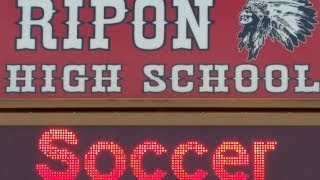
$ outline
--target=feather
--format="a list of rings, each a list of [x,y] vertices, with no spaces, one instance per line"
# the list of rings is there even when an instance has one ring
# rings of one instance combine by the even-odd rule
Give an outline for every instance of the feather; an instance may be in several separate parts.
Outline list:
[[[305,36],[303,34],[299,33],[297,35],[298,39],[302,42],[306,42]]]
[[[251,22],[253,24],[245,25],[241,33],[239,33],[238,38],[241,39],[239,45],[239,49],[242,50],[245,46],[249,50],[248,60],[256,59],[260,51],[264,45],[267,38],[275,39],[285,47],[289,51],[294,51],[294,48],[299,46],[299,43],[306,42],[306,36],[311,36],[315,26],[318,22],[316,19],[317,15],[317,11],[313,7],[312,3],[308,0],[248,0],[248,7],[246,4],[245,8],[256,7],[251,10],[254,15],[258,8],[259,10],[259,22]],[[262,19],[261,13],[263,13],[263,17]]]
[[[314,30],[314,27],[311,23],[304,19],[302,19],[300,20],[303,25],[304,26],[308,28],[310,30]]]

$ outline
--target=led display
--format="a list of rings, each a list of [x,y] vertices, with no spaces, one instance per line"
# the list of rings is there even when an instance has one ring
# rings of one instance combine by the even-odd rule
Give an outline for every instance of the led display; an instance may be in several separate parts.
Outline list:
[[[35,126],[17,126],[15,127],[0,127],[0,179],[70,180],[77,179],[83,180],[90,179],[95,180],[112,179],[162,180],[160,179],[206,180],[318,180],[320,175],[320,143],[316,140],[320,138],[320,127],[238,127],[198,126],[194,127],[180,126],[80,126],[55,127]]]

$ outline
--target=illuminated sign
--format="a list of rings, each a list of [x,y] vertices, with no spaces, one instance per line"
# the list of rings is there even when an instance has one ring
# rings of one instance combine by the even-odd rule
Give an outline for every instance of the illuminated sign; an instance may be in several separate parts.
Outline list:
[[[11,99],[32,99],[57,98],[87,99],[91,98],[112,99],[135,98],[139,99],[180,98],[223,98],[227,99],[236,98],[244,99],[249,98],[301,99],[310,98],[320,99],[320,84],[319,57],[318,53],[320,39],[318,11],[320,4],[318,0],[236,0],[231,2],[214,0],[155,0],[151,1],[139,0],[110,0],[106,1],[96,0],[2,0],[0,16],[0,40],[0,69],[0,98]]]
[[[286,179],[294,180],[303,179],[317,179],[320,175],[319,171],[320,161],[320,143],[316,141],[320,136],[319,127],[238,127],[200,126],[191,127],[183,126],[170,127],[166,126],[159,127],[153,126],[93,126],[55,127],[32,126],[26,127],[1,127],[1,162],[0,175],[1,179],[57,179],[62,180],[81,179],[181,179],[242,180],[263,180]]]

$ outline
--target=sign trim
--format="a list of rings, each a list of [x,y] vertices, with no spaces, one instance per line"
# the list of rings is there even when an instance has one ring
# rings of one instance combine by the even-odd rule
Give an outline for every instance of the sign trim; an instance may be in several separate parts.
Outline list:
[[[0,103],[0,109],[11,109],[36,108],[40,109],[53,108],[245,108],[289,108],[287,109],[296,108],[313,108],[320,109],[320,100],[311,98],[307,99],[263,99],[259,98],[245,99],[200,99],[196,98],[180,99],[149,99],[128,98],[124,99],[2,99]]]
[[[176,112],[122,112],[120,113],[115,111],[113,112],[64,112],[38,113],[20,112],[0,113],[0,126],[10,126],[33,125],[64,126],[76,125],[85,126],[97,126],[95,125],[104,126],[320,126],[319,116],[320,118],[320,112],[258,112]]]

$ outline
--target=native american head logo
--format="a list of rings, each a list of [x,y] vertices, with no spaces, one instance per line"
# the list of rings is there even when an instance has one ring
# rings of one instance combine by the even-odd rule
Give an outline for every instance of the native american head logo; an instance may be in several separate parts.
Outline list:
[[[294,51],[294,48],[299,46],[300,42],[306,42],[306,37],[311,36],[316,24],[318,23],[316,19],[317,13],[312,4],[309,0],[248,0],[239,16],[240,16],[240,24],[243,25],[242,31],[238,35],[239,40],[240,38],[239,48],[241,52],[246,47],[249,53],[248,60],[255,60],[259,53],[260,49],[264,46],[265,42],[268,37],[279,42],[289,51]]]

